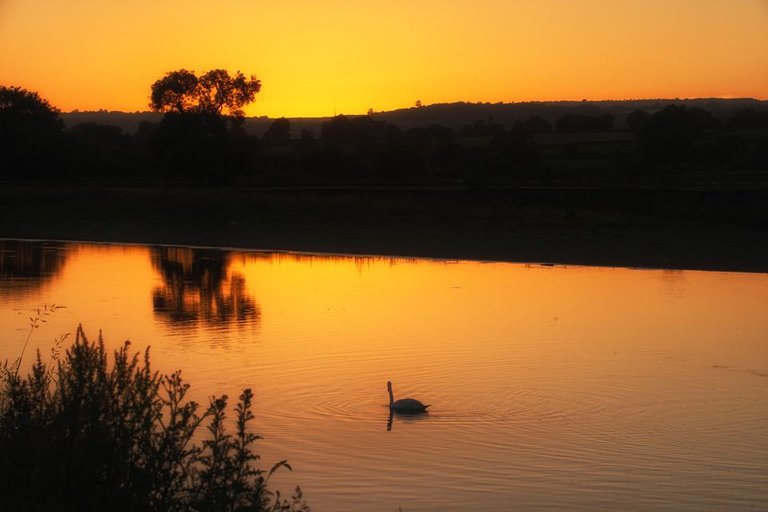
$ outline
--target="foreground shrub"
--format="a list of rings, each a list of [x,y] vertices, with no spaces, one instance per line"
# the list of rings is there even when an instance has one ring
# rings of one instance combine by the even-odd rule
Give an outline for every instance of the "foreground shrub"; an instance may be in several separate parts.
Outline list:
[[[0,367],[0,510],[82,511],[89,510],[135,511],[308,511],[298,486],[290,501],[267,489],[269,478],[279,467],[291,468],[282,460],[267,471],[257,468],[253,445],[259,437],[248,431],[248,424],[253,418],[251,389],[244,390],[235,406],[236,430],[232,435],[225,428],[227,396],[213,397],[205,410],[185,398],[189,388],[178,372],[165,376],[151,370],[148,349],[143,356],[131,354],[129,341],[115,352],[110,366],[102,338],[91,343],[79,326],[74,342],[60,360],[43,363],[39,352],[28,376],[18,376],[19,362]],[[194,439],[204,423],[209,434],[200,445]]]

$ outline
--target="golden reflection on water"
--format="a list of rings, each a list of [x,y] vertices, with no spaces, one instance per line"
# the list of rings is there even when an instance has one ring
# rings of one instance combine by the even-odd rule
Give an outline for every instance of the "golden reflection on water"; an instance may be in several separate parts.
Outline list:
[[[180,327],[193,327],[201,323],[205,325],[226,325],[230,323],[255,322],[259,315],[259,309],[251,297],[246,294],[244,278],[238,273],[229,273],[229,253],[217,250],[168,247],[156,247],[151,249],[152,266],[161,274],[163,283],[152,291],[153,309],[157,315]]]
[[[739,509],[768,500],[763,481],[768,462],[768,275],[575,267],[361,257],[338,257],[161,247],[76,245],[60,247],[0,244],[1,358],[18,355],[30,309],[45,303],[66,304],[32,340],[45,354],[51,340],[81,322],[93,337],[100,328],[111,346],[129,337],[138,349],[151,343],[154,367],[168,372],[181,367],[198,401],[214,393],[236,394],[245,386],[256,391],[257,431],[266,437],[261,446],[265,462],[288,458],[297,471],[276,480],[290,486],[299,482],[320,510],[409,509],[506,510],[513,501],[532,509],[612,509],[641,508]],[[394,381],[396,398],[411,395],[434,406],[422,418],[394,418],[389,428],[385,381]]]

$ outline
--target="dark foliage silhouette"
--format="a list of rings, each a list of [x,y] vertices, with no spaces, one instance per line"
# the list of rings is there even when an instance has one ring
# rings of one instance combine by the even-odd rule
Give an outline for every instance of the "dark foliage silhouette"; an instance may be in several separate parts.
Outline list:
[[[321,127],[320,137],[324,144],[328,146],[339,146],[346,143],[351,140],[351,121],[347,116],[339,115],[323,123]]]
[[[593,132],[608,131],[612,130],[614,121],[612,116],[608,114],[604,114],[599,116],[594,116],[574,114],[569,114],[558,119],[556,125],[556,130],[561,133]]]
[[[646,157],[651,160],[663,163],[677,163],[691,156],[695,140],[706,131],[719,127],[719,122],[708,112],[698,108],[688,108],[684,105],[670,105],[651,116],[639,133],[641,149]]]
[[[282,117],[274,120],[270,125],[263,135],[264,142],[281,144],[280,143],[287,143],[290,139],[290,121],[286,118]]]
[[[62,144],[64,125],[59,115],[59,111],[36,93],[17,87],[0,86],[0,176],[33,178],[37,177],[52,178],[62,171],[57,165]]]
[[[207,72],[198,77],[191,71],[182,69],[168,73],[164,77],[152,84],[150,108],[157,112],[197,113],[215,116],[225,115],[242,118],[244,114],[242,108],[253,101],[261,88],[261,83],[255,76],[247,77],[239,71],[233,75],[222,69],[215,69]]]
[[[244,118],[242,108],[255,98],[262,84],[254,77],[215,70],[199,75],[184,69],[168,73],[151,86],[151,103],[160,120],[142,115],[131,133],[96,121],[80,122],[63,131],[56,110],[36,95],[12,87],[3,90],[20,101],[4,101],[2,131],[0,179],[64,179],[78,183],[179,186],[216,185],[359,185],[580,186],[669,184],[671,166],[678,183],[715,179],[711,173],[764,169],[768,155],[760,132],[768,129],[767,114],[762,103],[750,100],[726,101],[687,100],[670,106],[666,101],[521,103],[513,105],[471,104],[436,105],[358,116],[336,116],[325,120]],[[36,113],[11,122],[11,115],[27,111]],[[102,119],[82,112],[71,119]],[[408,123],[392,122],[409,115]],[[9,107],[28,103],[32,108]],[[446,125],[434,120],[447,119]]]
[[[747,109],[743,109],[735,113],[730,120],[729,125],[734,128],[739,129],[768,129],[768,111],[758,111],[753,108],[749,108]]]
[[[539,154],[536,148],[533,134],[537,132],[530,129],[543,129],[543,125],[528,127],[522,123],[509,131],[505,131],[504,133],[492,140],[492,147],[496,148],[500,153],[505,163],[509,165],[519,165],[536,166],[539,162]]]
[[[493,121],[493,119],[489,119],[487,122],[483,120],[477,120],[471,125],[465,125],[461,128],[460,133],[463,136],[485,137],[492,136],[497,136],[503,134],[504,130],[504,125]]]
[[[258,150],[255,138],[247,134],[239,124],[237,119],[194,112],[190,113],[169,112],[165,114],[158,127],[145,131],[149,136],[151,150],[161,161],[168,176],[172,178],[187,178],[195,180],[205,181],[212,185],[230,184],[235,178],[248,172],[250,163]]]
[[[69,134],[89,143],[113,147],[125,147],[129,142],[129,138],[122,129],[116,126],[106,125],[89,121],[88,123],[78,123],[68,130]]]
[[[267,489],[269,478],[276,469],[289,466],[282,460],[268,472],[255,466],[259,458],[252,450],[258,437],[249,431],[253,393],[244,389],[235,408],[236,426],[233,435],[224,428],[228,397],[212,397],[206,410],[186,398],[189,388],[178,371],[166,376],[151,369],[148,349],[142,357],[131,353],[129,341],[114,352],[110,365],[104,341],[90,342],[79,326],[74,343],[65,352],[62,359],[44,363],[39,352],[28,376],[19,376],[15,365],[5,364],[0,370],[0,503],[4,510],[223,511],[275,511],[308,510],[298,489],[290,502]],[[201,426],[207,422],[208,438],[200,444],[197,438]]]
[[[253,101],[261,88],[261,82],[254,76],[248,78],[239,71],[232,76],[226,70],[215,69],[198,76],[191,71],[181,69],[167,74],[151,85],[151,98],[150,107],[155,111],[165,113],[159,128],[154,132],[153,151],[164,161],[171,175],[205,179],[210,185],[230,184],[236,176],[246,171],[249,161],[255,150],[254,140],[247,135],[242,127],[244,115],[242,108]]]
[[[629,129],[636,132],[641,130],[645,128],[648,123],[650,116],[646,111],[640,110],[636,110],[629,114],[627,118],[627,125]]]
[[[529,118],[521,121],[515,121],[514,128],[517,131],[523,130],[533,135],[551,133],[553,130],[551,123],[545,119],[539,116],[533,116]]]
[[[111,180],[132,179],[145,175],[155,170],[155,165],[147,151],[138,144],[136,138],[129,135],[118,127],[91,122],[77,124],[66,130],[64,157],[68,175],[75,180],[107,179]]]

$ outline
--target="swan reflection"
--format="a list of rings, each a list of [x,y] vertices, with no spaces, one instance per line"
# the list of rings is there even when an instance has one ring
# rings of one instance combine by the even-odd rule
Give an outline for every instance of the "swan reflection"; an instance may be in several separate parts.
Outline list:
[[[387,431],[391,431],[394,424],[394,420],[396,417],[399,423],[413,423],[426,420],[430,417],[426,414],[422,413],[421,414],[405,413],[398,412],[391,409],[390,408],[387,423]]]

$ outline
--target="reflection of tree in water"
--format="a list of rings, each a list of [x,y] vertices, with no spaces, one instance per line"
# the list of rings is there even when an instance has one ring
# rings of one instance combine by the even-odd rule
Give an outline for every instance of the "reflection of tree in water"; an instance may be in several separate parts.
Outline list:
[[[151,249],[152,264],[160,272],[163,279],[163,286],[153,289],[153,309],[155,313],[173,323],[190,323],[199,321],[211,326],[258,321],[260,313],[258,305],[246,294],[245,279],[239,274],[228,275],[229,253],[220,250],[160,247]]]
[[[662,284],[664,293],[670,296],[678,297],[682,297],[687,287],[687,281],[685,272],[681,270],[662,270],[659,276]]]
[[[51,279],[62,269],[68,254],[64,243],[56,242],[32,242],[12,240],[0,240],[0,294],[11,293],[17,293],[37,289]]]
[[[352,263],[359,273],[375,265],[386,263],[391,267],[401,264],[416,265],[426,260],[413,257],[379,256],[366,255],[362,256],[350,255],[320,254],[280,252],[263,252],[251,251],[253,252],[243,253],[247,261],[268,261],[273,263],[290,262],[300,263],[310,265],[316,263],[332,263],[340,265]],[[453,260],[444,260],[448,264],[456,262]]]

